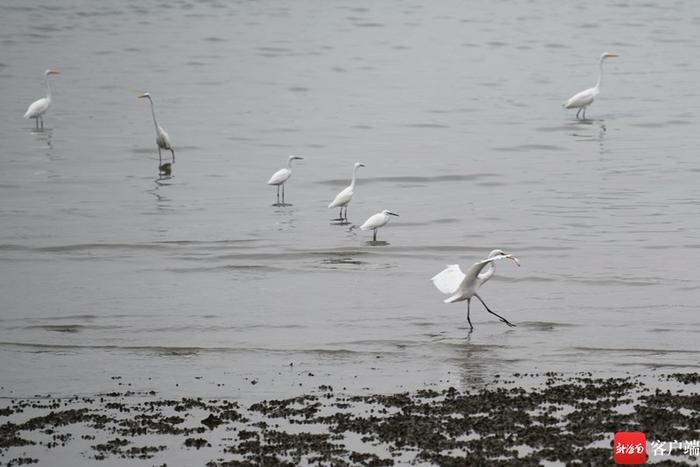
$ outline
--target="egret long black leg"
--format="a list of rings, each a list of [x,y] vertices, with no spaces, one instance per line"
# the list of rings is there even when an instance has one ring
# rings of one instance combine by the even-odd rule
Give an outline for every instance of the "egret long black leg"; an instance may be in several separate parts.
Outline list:
[[[586,107],[583,107],[583,120],[586,120]]]
[[[373,229],[373,241],[376,242],[377,236],[377,229]]]
[[[159,170],[162,165],[162,158],[161,149],[162,148],[158,147],[159,159]]]
[[[473,326],[470,319],[470,302],[471,298],[469,298],[468,300],[467,298],[468,306],[467,321],[468,321],[470,328],[470,330],[473,330]]]
[[[175,154],[173,149],[170,149],[172,156],[172,162],[174,165],[175,161]]]
[[[277,203],[279,206],[280,194],[280,187],[281,186],[277,185]]]
[[[282,203],[284,206],[285,202],[285,193],[284,184],[281,185],[282,193]]]
[[[579,118],[579,116],[581,112],[582,108],[579,108],[579,109],[576,114],[577,121]]]
[[[516,326],[508,321],[508,320],[494,312],[488,307],[478,294],[475,294],[475,295],[483,305],[489,313],[490,313],[496,316],[502,321],[509,326],[514,327]]]

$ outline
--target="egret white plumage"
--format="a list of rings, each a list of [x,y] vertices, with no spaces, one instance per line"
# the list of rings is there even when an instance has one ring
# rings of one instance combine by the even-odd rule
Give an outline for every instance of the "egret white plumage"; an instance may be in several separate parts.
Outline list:
[[[594,99],[600,92],[600,87],[603,76],[603,63],[606,58],[617,57],[620,55],[606,52],[601,55],[599,62],[599,72],[598,79],[595,86],[584,90],[571,97],[568,101],[562,104],[565,108],[578,108],[576,116],[577,120],[579,118],[579,114],[583,111],[583,120],[585,120],[585,116],[586,108],[593,103]]]
[[[495,261],[503,259],[510,259],[520,266],[519,260],[514,256],[499,249],[495,249],[490,252],[487,258],[474,264],[466,273],[463,273],[457,264],[450,265],[431,279],[437,289],[443,293],[451,295],[443,302],[448,303],[458,302],[466,300],[468,304],[467,320],[471,329],[474,329],[470,319],[470,301],[474,296],[481,302],[488,312],[496,316],[502,321],[509,326],[515,326],[504,318],[491,310],[477,293],[477,289],[492,277],[495,272]]]
[[[155,113],[153,100],[149,93],[146,92],[137,97],[142,98],[147,98],[150,103],[156,134],[156,140],[159,156],[159,168],[162,169],[162,160],[161,149],[169,150],[172,155],[172,163],[175,163],[175,153],[168,133],[158,124]]]
[[[279,170],[273,174],[267,183],[269,185],[277,185],[277,204],[280,205],[280,186],[282,193],[282,204],[285,204],[284,183],[291,177],[292,171],[292,160],[303,160],[303,157],[291,155],[288,158],[287,167]]]
[[[365,167],[364,163],[356,162],[354,165],[353,170],[351,184],[339,193],[329,205],[328,208],[340,207],[339,220],[347,219],[347,207],[351,200],[353,195],[356,182],[356,172],[359,167]],[[343,218],[343,208],[345,208],[345,215]]]
[[[385,225],[389,222],[391,216],[400,216],[396,213],[392,212],[388,210],[385,210],[373,215],[366,220],[359,228],[364,231],[369,230],[373,230],[373,241],[377,241],[377,230]]]
[[[39,128],[39,122],[41,122],[41,128],[43,128],[43,116],[48,110],[50,106],[52,97],[49,80],[49,76],[55,74],[60,74],[60,72],[55,70],[47,69],[44,74],[47,95],[43,98],[38,99],[30,105],[24,115],[25,119],[35,118],[36,128]]]

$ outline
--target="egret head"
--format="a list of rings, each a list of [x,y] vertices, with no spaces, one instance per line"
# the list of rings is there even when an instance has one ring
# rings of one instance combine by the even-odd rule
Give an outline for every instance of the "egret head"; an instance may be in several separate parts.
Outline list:
[[[499,256],[503,256],[506,258],[510,259],[516,263],[516,265],[520,266],[520,264],[518,258],[499,249],[494,249],[496,250],[493,250],[489,253],[488,258],[493,258]]]
[[[45,72],[45,76],[48,76],[54,74],[60,74],[60,72],[56,70],[48,69]]]
[[[398,214],[388,210],[383,210],[382,213],[386,215],[399,216]]]
[[[606,52],[602,54],[600,59],[601,61],[607,58],[619,57],[619,55],[612,53]]]
[[[138,98],[149,98],[149,99],[151,98],[149,93],[148,92],[144,92],[144,93],[138,96]]]
[[[297,160],[303,160],[303,157],[292,155],[290,155],[288,159],[288,161]]]
[[[365,167],[365,164],[358,162],[357,161],[354,165],[354,168],[363,167]]]

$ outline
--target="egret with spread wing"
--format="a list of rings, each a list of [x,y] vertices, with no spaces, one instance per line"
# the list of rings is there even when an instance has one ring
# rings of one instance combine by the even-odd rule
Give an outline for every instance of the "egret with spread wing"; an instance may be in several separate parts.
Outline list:
[[[285,205],[284,184],[291,176],[292,172],[292,160],[303,160],[303,158],[298,156],[290,155],[288,159],[287,167],[279,170],[273,174],[267,183],[269,185],[273,185],[277,186],[277,205],[280,205],[280,186],[282,193],[282,205]]]
[[[474,329],[470,319],[470,301],[475,296],[484,306],[488,312],[496,316],[502,321],[509,326],[515,326],[504,318],[491,310],[477,293],[477,289],[492,277],[495,271],[495,261],[503,259],[510,259],[520,266],[519,260],[511,254],[508,254],[501,250],[495,249],[490,252],[487,258],[474,264],[466,273],[463,273],[457,264],[450,265],[443,271],[431,278],[435,286],[443,293],[451,295],[443,302],[448,303],[458,302],[466,300],[468,304],[467,320],[471,329]]]
[[[146,98],[149,100],[156,132],[156,140],[159,156],[159,169],[162,170],[164,169],[162,161],[161,149],[169,150],[172,155],[172,163],[175,163],[175,156],[173,147],[169,135],[157,122],[155,113],[153,100],[148,92],[147,92],[137,97],[141,98]],[[169,169],[169,167],[165,167],[165,169]]]
[[[364,163],[357,162],[354,164],[352,177],[351,184],[339,193],[335,198],[329,205],[328,208],[340,207],[339,221],[345,219],[347,222],[347,207],[351,200],[353,195],[356,182],[356,172],[359,167],[365,167]],[[343,207],[345,208],[345,213],[343,217]]]
[[[390,216],[400,216],[395,213],[388,210],[385,210],[373,215],[364,222],[359,228],[364,231],[369,230],[373,230],[373,241],[376,242],[377,238],[377,232],[378,228],[382,227],[388,223],[390,219],[389,215]]]
[[[53,74],[60,74],[60,72],[55,70],[47,69],[44,74],[47,93],[46,97],[38,99],[30,105],[24,115],[25,119],[35,118],[36,128],[39,128],[39,123],[41,123],[41,128],[43,128],[43,116],[48,110],[51,103],[52,96],[49,81],[49,76]]]
[[[579,114],[583,111],[583,120],[585,120],[585,116],[586,108],[593,103],[594,99],[600,92],[600,87],[603,75],[603,63],[605,59],[619,56],[615,54],[606,52],[601,55],[599,62],[599,74],[597,82],[594,87],[583,90],[572,97],[562,105],[567,109],[574,108],[578,108],[576,116],[577,120],[579,118]]]

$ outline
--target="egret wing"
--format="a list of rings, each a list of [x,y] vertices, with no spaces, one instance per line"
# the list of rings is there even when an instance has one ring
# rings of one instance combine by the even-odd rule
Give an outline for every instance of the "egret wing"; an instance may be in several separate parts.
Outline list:
[[[34,118],[39,116],[46,112],[49,106],[49,101],[45,98],[41,98],[31,104],[24,115],[24,118]]]
[[[595,88],[589,88],[578,93],[570,98],[564,105],[565,108],[575,108],[590,105],[593,101],[596,95]]]
[[[465,275],[457,264],[449,265],[447,266],[448,267],[430,279],[440,292],[447,294],[452,294],[457,290],[464,279]]]
[[[359,228],[364,231],[380,227],[383,225],[382,222],[384,220],[384,216],[381,212],[373,215],[366,220]]]
[[[332,203],[330,203],[328,207],[331,208],[335,207],[342,206],[348,203],[351,198],[353,194],[353,186],[348,186],[338,194],[335,198]]]
[[[288,168],[283,168],[274,173],[266,184],[272,185],[276,185],[281,183],[287,180],[291,173]]]
[[[164,149],[170,150],[173,149],[171,140],[167,132],[160,126],[158,126],[158,132],[156,140],[158,146]]]

